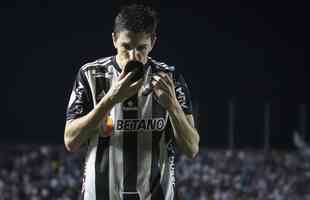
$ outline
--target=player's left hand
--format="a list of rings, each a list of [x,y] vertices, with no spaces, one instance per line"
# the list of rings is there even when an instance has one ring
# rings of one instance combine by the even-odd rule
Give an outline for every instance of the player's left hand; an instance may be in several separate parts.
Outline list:
[[[152,79],[151,83],[153,88],[153,91],[158,99],[159,104],[169,111],[170,110],[175,106],[177,102],[175,90],[175,86],[172,79],[168,74],[163,72],[159,72],[159,73],[153,76]]]

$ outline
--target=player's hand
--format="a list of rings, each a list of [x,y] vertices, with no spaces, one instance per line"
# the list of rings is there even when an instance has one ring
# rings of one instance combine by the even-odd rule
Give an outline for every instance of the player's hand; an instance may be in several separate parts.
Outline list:
[[[139,79],[138,81],[132,82],[131,78],[132,79],[137,71],[138,70],[135,70],[126,74],[124,69],[122,71],[117,81],[113,84],[112,85],[109,91],[109,94],[114,104],[119,103],[124,101],[138,92],[141,87],[143,83],[143,78]]]
[[[159,104],[169,111],[171,109],[177,104],[177,102],[175,90],[175,86],[172,79],[168,74],[163,72],[159,72],[158,74],[153,76],[152,79],[151,83],[153,88],[153,92],[154,92],[158,100]]]

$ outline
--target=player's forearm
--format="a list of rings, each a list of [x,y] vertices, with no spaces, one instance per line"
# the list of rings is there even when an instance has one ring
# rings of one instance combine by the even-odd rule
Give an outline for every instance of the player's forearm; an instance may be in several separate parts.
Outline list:
[[[195,157],[199,150],[199,139],[200,141],[199,135],[197,131],[190,123],[187,119],[185,114],[182,109],[178,102],[175,106],[168,111],[174,131],[176,142],[178,146],[188,157],[193,158]]]
[[[100,133],[101,126],[103,122],[103,120],[114,105],[114,104],[111,97],[108,92],[108,94],[102,98],[92,111],[87,114],[84,116],[67,123],[66,124],[64,136],[65,145],[68,150],[73,152],[78,150],[82,144],[83,145],[86,142],[92,137],[99,133]]]

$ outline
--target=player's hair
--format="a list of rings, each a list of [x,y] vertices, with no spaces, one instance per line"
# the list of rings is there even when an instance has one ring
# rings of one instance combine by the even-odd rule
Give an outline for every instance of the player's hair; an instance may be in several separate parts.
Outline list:
[[[153,39],[156,34],[156,30],[158,25],[158,21],[157,13],[150,7],[143,5],[137,4],[133,4],[128,6],[123,7],[116,17],[115,19],[114,26],[114,33],[117,34],[122,31],[126,30],[138,33],[145,33],[150,34]]]

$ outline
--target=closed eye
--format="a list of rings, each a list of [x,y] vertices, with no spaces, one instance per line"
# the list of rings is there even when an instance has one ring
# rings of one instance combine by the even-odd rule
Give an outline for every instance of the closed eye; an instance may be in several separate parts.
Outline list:
[[[138,51],[142,51],[146,50],[147,46],[145,45],[140,45],[142,46],[138,46],[137,49]]]
[[[129,50],[131,49],[129,44],[125,43],[123,43],[122,46],[124,49]]]

